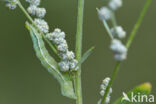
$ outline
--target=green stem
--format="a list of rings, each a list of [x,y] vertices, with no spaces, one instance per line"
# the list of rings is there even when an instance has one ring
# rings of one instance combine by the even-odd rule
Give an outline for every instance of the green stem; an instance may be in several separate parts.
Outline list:
[[[82,41],[83,27],[83,20],[84,6],[84,0],[78,0],[78,9],[77,22],[77,26],[76,41],[76,59],[79,60],[81,59],[82,47]],[[82,93],[81,78],[81,65],[75,75],[75,90],[77,98],[76,100],[76,104],[83,104],[82,97]]]
[[[136,24],[133,29],[133,31],[132,31],[130,36],[126,45],[127,48],[129,48],[134,38],[135,37],[138,30],[140,26],[147,11],[150,5],[152,0],[147,0],[147,1],[144,7],[138,20]]]
[[[136,37],[136,32],[137,32],[142,22],[144,17],[147,12],[147,8],[148,9],[150,5],[152,0],[147,0],[147,1],[141,13],[139,18],[134,27],[131,33],[126,45],[127,49],[129,48],[131,44],[134,39],[135,35]],[[109,91],[111,87],[118,72],[120,68],[121,64],[121,62],[117,62],[114,68],[113,74],[111,75],[111,79],[106,89],[106,91],[102,99],[101,104],[105,104],[105,101]]]
[[[110,29],[109,25],[108,25],[106,20],[103,20],[104,27],[105,27],[108,34],[112,41],[114,39],[113,35]]]
[[[43,33],[43,32],[40,31],[36,25],[31,17],[27,12],[19,0],[16,0],[19,2],[17,3],[20,8],[25,15],[28,19],[37,29],[42,35],[42,36],[44,39],[48,44],[53,51],[58,57],[59,58],[61,57],[59,56],[57,50],[56,49],[51,43],[45,36]]]

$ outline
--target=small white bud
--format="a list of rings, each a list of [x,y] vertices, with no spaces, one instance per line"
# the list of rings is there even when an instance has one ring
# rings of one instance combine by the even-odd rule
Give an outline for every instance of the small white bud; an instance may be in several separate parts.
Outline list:
[[[121,26],[117,26],[117,27],[111,29],[111,31],[114,37],[122,39],[123,38],[126,36],[126,33]]]
[[[65,60],[73,60],[75,56],[73,52],[72,51],[68,51],[63,55],[62,59]]]
[[[105,104],[109,104],[110,100],[110,97],[106,97],[106,99]]]
[[[16,9],[18,1],[17,3],[17,0],[5,0],[6,6],[7,7],[12,10]]]
[[[105,7],[104,7],[100,8],[100,9],[98,13],[99,15],[99,19],[103,21],[104,20],[109,20],[111,18],[112,14],[112,13],[109,8]]]
[[[61,45],[57,45],[59,46],[57,47],[60,52],[66,52],[68,49],[68,45],[66,44],[59,44]]]
[[[127,57],[127,53],[121,53],[123,54],[117,53],[115,53],[114,58],[118,61],[122,61],[126,59]]]
[[[122,0],[110,0],[109,5],[109,6],[112,10],[116,10],[120,7],[122,6]]]
[[[58,45],[66,43],[64,39],[65,38],[55,38],[54,37],[53,42]]]
[[[127,53],[127,48],[122,44],[120,40],[114,39],[113,39],[112,43],[111,41],[110,49],[114,51],[116,53]]]
[[[25,1],[31,4],[29,5],[33,5],[38,6],[40,5],[40,0],[27,0]]]
[[[35,19],[34,22],[36,24],[40,31],[45,32],[43,33],[48,33],[49,31],[49,27],[47,23],[47,22],[42,19]]]
[[[73,71],[77,71],[79,67],[77,67],[75,66],[79,63],[78,62],[76,59],[72,59],[74,60],[70,61],[70,65],[69,63],[70,67],[70,69],[73,69],[75,70]],[[76,69],[74,69],[74,68],[75,68]]]
[[[106,86],[103,84],[102,83],[100,87],[101,89],[102,90],[106,90]]]
[[[67,61],[63,61],[59,63],[60,69],[62,72],[66,72],[69,71],[69,62]]]
[[[30,5],[27,9],[28,13],[32,15],[35,15],[36,13],[36,8],[38,8],[34,5]]]
[[[102,83],[106,86],[108,86],[108,84],[110,80],[110,78],[108,77],[104,79]]]
[[[104,90],[101,90],[100,93],[101,96],[104,96],[105,92]]]
[[[43,18],[45,16],[46,12],[45,8],[36,8],[36,16],[40,18]]]

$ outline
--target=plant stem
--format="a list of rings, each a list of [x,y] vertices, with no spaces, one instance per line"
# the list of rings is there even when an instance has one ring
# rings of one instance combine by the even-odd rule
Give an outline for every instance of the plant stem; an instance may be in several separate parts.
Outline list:
[[[138,30],[140,26],[147,11],[150,5],[152,0],[147,0],[147,1],[144,7],[138,20],[132,31],[130,36],[126,45],[127,48],[129,48],[134,38],[135,37]]]
[[[139,18],[134,27],[132,30],[132,31],[126,45],[127,49],[129,48],[131,44],[134,39],[134,38],[136,35],[136,33],[140,26],[146,13],[147,13],[147,9],[148,9],[150,5],[152,0],[147,0],[147,1],[141,13]],[[111,75],[111,79],[107,87],[104,95],[102,99],[101,104],[105,104],[105,101],[107,96],[110,89],[117,74],[120,68],[121,64],[121,62],[117,62],[114,68],[113,74]]]
[[[82,42],[83,28],[83,20],[84,6],[84,0],[78,0],[78,9],[77,22],[77,26],[76,41],[76,59],[79,60],[81,59],[82,47]],[[82,97],[82,93],[81,78],[81,65],[75,75],[75,90],[77,98],[76,100],[76,104],[83,104]]]
[[[59,59],[60,57],[58,54],[58,53],[56,49],[51,43],[45,36],[43,33],[43,32],[40,31],[36,25],[31,17],[27,12],[19,0],[16,0],[19,2],[17,3],[19,7],[28,19],[37,29],[41,34],[44,39],[48,44],[53,51],[58,57]]]
[[[114,39],[113,35],[110,29],[109,25],[108,25],[106,20],[103,20],[104,27],[105,27],[108,34],[112,41]]]

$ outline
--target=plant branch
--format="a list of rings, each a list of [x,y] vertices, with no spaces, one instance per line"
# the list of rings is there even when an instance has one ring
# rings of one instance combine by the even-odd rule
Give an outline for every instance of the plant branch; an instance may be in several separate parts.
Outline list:
[[[134,27],[132,30],[132,31],[126,45],[127,48],[129,48],[131,44],[134,39],[135,35],[136,37],[136,32],[137,32],[142,22],[144,17],[147,12],[147,8],[148,9],[150,5],[152,0],[147,0],[147,1],[141,13],[139,18]],[[117,74],[120,68],[121,64],[121,62],[117,62],[114,68],[113,74],[111,75],[111,79],[106,89],[106,91],[102,99],[101,104],[105,104],[105,101],[108,94],[109,90],[110,89]]]
[[[76,59],[79,60],[81,59],[82,47],[82,42],[83,28],[83,20],[84,6],[84,0],[78,0],[78,9],[77,22],[77,26],[76,41]],[[79,68],[75,75],[75,90],[77,98],[76,100],[76,104],[81,104],[83,103],[82,98],[82,93],[81,78],[81,66],[79,66]]]
[[[27,12],[19,0],[16,0],[19,2],[17,3],[19,7],[28,19],[35,27],[41,34],[44,39],[48,44],[53,51],[58,57],[60,60],[60,55],[59,57],[58,53],[56,49],[51,43],[45,36],[42,31],[40,31],[36,25],[31,17]]]

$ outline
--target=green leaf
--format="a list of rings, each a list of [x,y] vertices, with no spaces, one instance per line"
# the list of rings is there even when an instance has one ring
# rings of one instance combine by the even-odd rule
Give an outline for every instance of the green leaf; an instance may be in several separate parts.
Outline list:
[[[74,69],[80,66],[92,53],[94,49],[94,47],[92,47],[86,52],[85,53],[79,61],[77,65],[76,65]]]
[[[127,94],[123,92],[123,96],[125,97],[120,97],[118,100],[113,103],[114,104],[140,104],[140,103],[133,101],[132,103],[132,98],[131,100],[132,96],[137,95],[136,98],[137,101],[139,101],[138,96],[139,96],[143,95],[141,96],[145,95],[148,96],[150,94],[151,90],[152,87],[150,83],[145,83],[143,84],[142,84],[138,86],[129,92]],[[128,100],[125,100],[126,99]],[[131,101],[128,101],[129,100]]]
[[[28,23],[26,25],[27,28],[30,32],[31,37],[33,42],[35,53],[36,51],[36,55],[41,62],[43,66],[47,69],[47,71],[57,79],[61,86],[61,89],[62,95],[73,99],[76,99],[74,91],[73,84],[68,73],[61,73],[59,70],[59,68],[57,63],[53,57],[51,57],[46,48],[44,44],[44,41],[42,39],[41,33],[40,35],[33,26]]]

